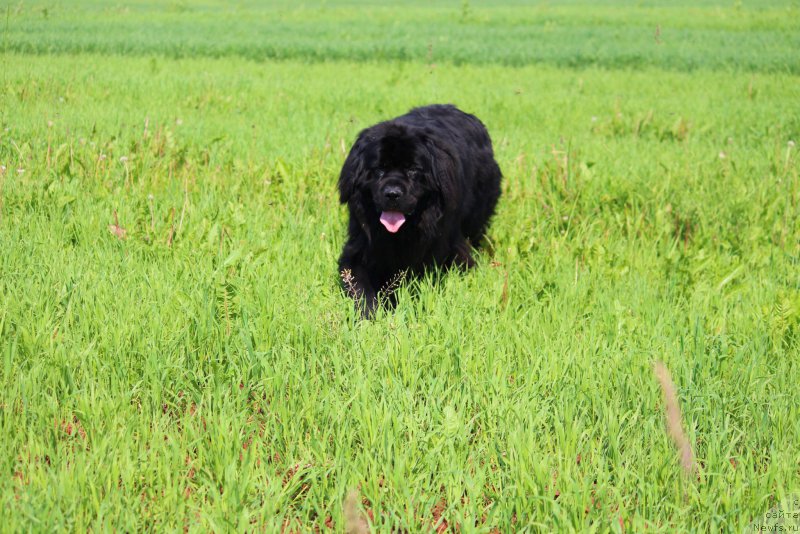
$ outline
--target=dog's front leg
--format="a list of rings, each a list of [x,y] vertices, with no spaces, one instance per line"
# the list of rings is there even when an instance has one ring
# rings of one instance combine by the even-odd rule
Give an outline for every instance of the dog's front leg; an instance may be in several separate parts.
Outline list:
[[[447,240],[440,240],[434,244],[433,251],[433,256],[437,264],[441,265],[447,268],[456,267],[461,270],[465,271],[475,266],[476,262],[472,256],[472,248],[467,239],[455,233],[454,236]]]
[[[475,266],[475,261],[472,256],[471,252],[472,248],[469,242],[461,236],[454,245],[455,258],[454,259],[455,264],[462,270],[467,270]]]

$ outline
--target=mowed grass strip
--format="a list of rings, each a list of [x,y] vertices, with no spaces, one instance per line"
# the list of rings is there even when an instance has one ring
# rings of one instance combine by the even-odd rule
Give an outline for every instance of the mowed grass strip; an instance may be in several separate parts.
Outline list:
[[[117,3],[84,0],[62,3],[38,0],[6,5],[1,44],[5,51],[39,54],[100,53],[178,57],[243,57],[256,60],[274,59],[387,61],[412,60],[432,63],[528,65],[535,62],[574,67],[639,68],[653,66],[673,70],[719,69],[740,71],[800,73],[800,6],[794,1],[745,2],[721,1],[689,2],[680,1],[627,3],[569,2],[408,2],[399,7],[390,3],[358,2],[316,2],[202,1],[155,2],[139,0]]]
[[[800,285],[797,77],[788,75],[583,69],[344,62],[326,64],[200,59],[175,60],[94,55],[45,57],[5,54],[0,99],[0,386],[0,511],[9,530],[266,529],[344,528],[343,501],[353,489],[362,500],[359,511],[376,529],[421,531],[445,525],[465,531],[566,530],[729,530],[746,524],[796,487],[800,428],[797,388]],[[450,101],[482,117],[494,139],[505,176],[503,200],[476,270],[403,289],[397,312],[360,322],[337,287],[336,264],[346,216],[337,202],[334,183],[346,149],[359,128],[426,102]],[[672,373],[697,474],[686,478],[665,427],[661,392],[652,372],[652,361],[663,360]]]

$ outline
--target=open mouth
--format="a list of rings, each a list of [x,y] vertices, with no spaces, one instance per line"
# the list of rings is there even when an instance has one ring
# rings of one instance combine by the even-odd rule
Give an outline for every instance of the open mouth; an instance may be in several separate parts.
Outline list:
[[[380,220],[381,224],[391,233],[396,233],[405,222],[405,216],[402,212],[394,211],[384,211],[381,213]]]

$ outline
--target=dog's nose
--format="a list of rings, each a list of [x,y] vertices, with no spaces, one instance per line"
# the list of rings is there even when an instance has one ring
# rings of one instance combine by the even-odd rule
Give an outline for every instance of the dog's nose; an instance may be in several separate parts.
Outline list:
[[[383,193],[385,197],[389,200],[395,200],[399,198],[402,194],[402,189],[398,186],[388,186],[383,189]]]

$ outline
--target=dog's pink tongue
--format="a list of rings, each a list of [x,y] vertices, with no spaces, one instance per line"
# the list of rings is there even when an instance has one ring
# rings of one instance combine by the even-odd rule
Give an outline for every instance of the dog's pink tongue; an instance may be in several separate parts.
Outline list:
[[[392,233],[396,233],[398,231],[405,221],[405,217],[403,213],[394,211],[383,211],[380,217],[380,221],[387,230]]]

